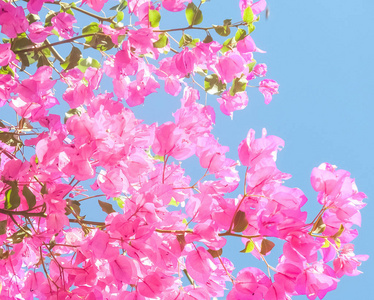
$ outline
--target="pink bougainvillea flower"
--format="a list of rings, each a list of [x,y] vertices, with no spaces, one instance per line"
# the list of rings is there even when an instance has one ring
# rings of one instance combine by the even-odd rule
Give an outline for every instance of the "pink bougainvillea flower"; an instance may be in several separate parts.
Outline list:
[[[38,14],[42,7],[45,2],[53,2],[53,0],[29,0],[27,4],[27,9],[28,9],[30,13],[34,14]]]
[[[256,50],[256,46],[254,42],[254,41],[250,35],[249,35],[244,38],[245,39],[240,40],[237,44],[237,50],[241,53],[255,52]]]
[[[216,71],[217,74],[223,82],[230,82],[236,77],[240,77],[245,68],[245,62],[241,55],[237,52],[230,51],[225,53],[226,55],[220,57],[214,67],[213,71]]]
[[[244,109],[247,106],[248,102],[248,97],[246,91],[237,93],[233,96],[230,95],[229,91],[224,91],[226,92],[222,93],[221,98],[216,99],[220,105],[220,108],[223,113],[229,116],[233,116],[233,112],[235,111]]]
[[[52,26],[48,27],[44,27],[43,23],[41,22],[35,22],[31,24],[30,25],[28,29],[30,33],[29,32],[29,37],[32,42],[36,43],[40,43],[44,42],[47,37],[53,33],[50,32],[54,29],[53,28]]]
[[[272,101],[272,95],[277,94],[278,94],[278,91],[279,85],[276,81],[269,79],[265,79],[261,81],[259,85],[259,91],[264,95],[265,99],[265,103],[268,104]]]
[[[9,3],[4,1],[0,1],[0,18],[1,32],[6,35],[10,38],[16,38],[18,34],[26,31],[29,25],[29,24],[25,16],[24,10],[22,6],[15,7]]]
[[[172,122],[166,122],[160,126],[156,129],[155,138],[152,148],[153,152],[157,155],[162,156],[166,155],[171,156],[179,160],[185,159],[193,155],[195,149],[193,144],[190,143],[183,129],[180,128]]]
[[[81,6],[86,3],[87,3],[90,8],[98,12],[100,12],[102,9],[104,5],[108,0],[83,0]]]
[[[328,292],[336,289],[339,279],[336,278],[336,275],[332,268],[325,264],[321,262],[315,262],[309,266],[297,277],[295,289],[299,295],[306,295],[309,300],[313,300],[317,298],[321,299],[324,298],[327,293]]]
[[[241,270],[238,274],[233,287],[232,291],[228,294],[227,299],[231,300],[238,299],[242,300],[247,299],[258,300],[262,300],[268,291],[271,285],[271,281],[264,272],[256,268],[252,267],[248,267]]]
[[[275,160],[276,158],[277,151],[281,150],[284,146],[284,142],[281,138],[274,136],[267,136],[266,137],[267,133],[266,129],[263,129],[261,138],[255,139],[255,131],[251,128],[247,134],[247,138],[243,140],[240,144],[238,148],[240,162],[245,166],[252,166],[259,161],[264,158],[271,158]]]
[[[190,3],[193,1],[191,0],[162,0],[162,4],[165,9],[169,11],[175,12],[179,11],[184,10],[186,6],[185,3]]]
[[[361,265],[361,261],[365,261],[370,257],[367,255],[355,255],[353,251],[354,251],[354,245],[352,244],[347,244],[342,247],[344,248],[340,250],[340,253],[333,263],[334,271],[335,271],[338,278],[342,277],[344,275],[352,276],[356,276],[362,273],[362,272],[356,269]]]
[[[186,267],[188,272],[193,279],[200,283],[206,283],[209,279],[211,275],[212,271],[214,271],[217,267],[215,264],[211,255],[206,249],[202,247],[197,247],[199,248],[193,250],[187,254],[186,263]]]
[[[254,14],[256,15],[265,10],[266,6],[266,0],[260,0],[254,3],[253,4],[254,0],[240,0],[239,5],[241,11],[243,16],[243,14],[245,9],[249,6],[250,6]]]
[[[11,44],[7,43],[5,44],[0,44],[0,66],[6,66],[15,59],[15,54],[10,49]]]
[[[253,72],[256,76],[260,77],[264,77],[266,75],[267,71],[267,65],[265,64],[259,64],[257,65],[253,68]]]
[[[126,35],[128,29],[126,27],[124,28],[118,29],[114,29],[107,25],[101,24],[99,24],[99,27],[103,29],[103,33],[110,36],[112,40],[112,42],[116,45],[118,45],[118,40],[119,36],[123,36]]]
[[[77,22],[77,21],[74,16],[71,15],[63,12],[64,13],[59,13],[57,16],[53,17],[51,21],[54,26],[54,27],[58,32],[60,36],[66,39],[72,38],[76,34],[73,29],[73,24]]]

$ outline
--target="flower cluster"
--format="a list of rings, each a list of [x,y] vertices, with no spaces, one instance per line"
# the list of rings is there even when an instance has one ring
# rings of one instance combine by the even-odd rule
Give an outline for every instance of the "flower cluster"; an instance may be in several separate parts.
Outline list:
[[[326,163],[312,171],[311,182],[322,208],[311,223],[302,209],[307,199],[301,190],[283,185],[291,176],[279,170],[276,164],[277,154],[284,146],[285,141],[264,131],[259,139],[251,128],[238,148],[239,162],[229,158],[229,147],[222,145],[212,132],[216,119],[214,107],[199,103],[201,90],[216,95],[222,113],[231,116],[248,105],[247,87],[250,81],[266,76],[267,66],[256,62],[254,56],[261,52],[250,35],[261,13],[266,7],[266,1],[239,0],[242,19],[237,24],[225,19],[223,26],[197,27],[202,21],[203,0],[198,7],[190,0],[122,0],[113,8],[118,13],[112,17],[103,17],[87,10],[101,11],[108,0],[84,0],[81,6],[46,0],[29,0],[23,6],[0,0],[0,30],[6,37],[0,47],[0,106],[15,112],[18,118],[16,126],[4,120],[0,121],[0,299],[208,299],[227,295],[227,299],[249,299],[284,300],[296,295],[305,295],[310,299],[322,298],[337,286],[340,277],[358,275],[361,262],[367,259],[367,255],[355,255],[352,241],[357,235],[356,226],[361,224],[360,210],[366,195],[359,191],[349,173]],[[180,98],[180,105],[169,122],[151,124],[137,118],[132,108],[143,104],[149,95],[155,94],[162,86],[167,94]],[[268,273],[249,266],[235,266],[222,252],[229,244],[228,237],[242,238],[244,251],[263,261]],[[164,9],[173,12],[185,11],[188,27],[160,30],[161,13]],[[272,79],[264,79],[256,85],[269,104],[279,85]],[[92,220],[81,212],[85,203],[96,203],[106,215],[102,220]],[[195,160],[202,177],[193,182],[179,162]],[[284,250],[273,268],[266,260],[278,239]],[[93,22],[76,32],[79,18],[74,13],[82,13],[101,22]],[[229,37],[233,28],[237,29],[234,36],[223,42],[213,41],[210,31]],[[44,24],[34,16],[53,4],[61,9],[47,12]],[[203,42],[185,33],[191,29],[203,30],[207,35]],[[70,53],[63,59],[58,51],[59,46],[74,43]],[[87,47],[101,56],[101,62],[81,54]],[[182,33],[177,51],[171,43],[174,31]],[[136,22],[124,25],[126,9]],[[64,117],[56,113],[56,107],[69,107]],[[109,79],[111,92],[101,91]],[[244,190],[238,190],[242,179]],[[36,70],[29,67],[37,62]]]

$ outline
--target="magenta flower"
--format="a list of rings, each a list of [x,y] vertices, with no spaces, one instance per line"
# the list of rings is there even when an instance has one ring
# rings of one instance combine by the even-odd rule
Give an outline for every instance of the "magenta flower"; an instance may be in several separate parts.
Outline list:
[[[74,16],[71,15],[67,13],[59,13],[58,15],[52,18],[52,23],[62,38],[68,39],[72,37],[76,34],[73,29],[73,24],[77,22],[77,21]]]
[[[265,99],[265,103],[268,104],[272,101],[272,95],[274,94],[278,94],[278,91],[279,85],[276,81],[269,79],[265,79],[260,82],[259,91],[264,95]]]

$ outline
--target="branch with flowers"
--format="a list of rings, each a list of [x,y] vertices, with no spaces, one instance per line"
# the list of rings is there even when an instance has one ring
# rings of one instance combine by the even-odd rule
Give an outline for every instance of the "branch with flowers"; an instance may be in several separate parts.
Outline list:
[[[0,23],[3,42],[0,46],[0,106],[12,112],[10,119],[0,121],[0,255],[1,259],[0,296],[5,299],[133,299],[210,299],[216,297],[231,299],[289,299],[295,295],[306,295],[309,299],[322,298],[337,286],[340,277],[358,275],[358,268],[367,255],[355,255],[353,242],[366,195],[359,191],[349,173],[326,163],[312,170],[311,181],[322,209],[310,223],[302,208],[307,201],[302,191],[285,185],[290,176],[277,168],[276,155],[284,146],[285,141],[264,131],[258,139],[251,128],[238,148],[240,163],[230,158],[229,148],[221,144],[212,132],[217,112],[232,117],[235,111],[245,109],[248,103],[247,88],[257,87],[268,105],[278,90],[278,82],[265,78],[267,71],[266,63],[256,63],[263,51],[257,47],[251,35],[262,11],[266,9],[266,1],[239,0],[241,19],[236,22],[226,19],[219,25],[203,24],[203,10],[214,2],[183,0],[121,0],[110,9],[106,0],[85,0],[80,4],[46,0],[6,1],[0,2]],[[154,123],[138,119],[134,110],[161,90],[180,100],[180,107],[172,113],[173,121]],[[232,246],[228,237],[241,238],[244,249],[236,250],[263,260],[265,271],[244,264],[235,266],[224,251]],[[195,160],[200,176],[193,182],[180,163]],[[284,245],[276,266],[270,265],[268,257],[279,241]],[[167,12],[176,14],[181,11],[186,17],[173,27],[163,19]],[[218,101],[220,112],[207,104],[208,97]],[[87,217],[86,210],[93,207],[102,213]],[[186,33],[205,33],[203,41]],[[200,93],[205,94],[205,104],[200,103]],[[244,188],[239,191],[241,180]]]

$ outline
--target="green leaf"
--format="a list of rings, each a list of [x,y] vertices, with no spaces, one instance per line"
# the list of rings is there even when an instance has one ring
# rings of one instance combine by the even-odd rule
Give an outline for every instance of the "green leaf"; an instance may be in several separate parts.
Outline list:
[[[34,46],[34,43],[30,40],[27,38],[22,37],[20,38],[16,37],[18,38],[14,39],[11,45],[11,49],[13,52],[25,49],[28,49]],[[32,51],[31,49],[30,52]]]
[[[235,41],[237,42],[245,38],[247,34],[245,30],[240,28],[239,27],[235,35]]]
[[[117,22],[121,22],[124,18],[124,12],[122,11],[118,11],[117,13],[117,17],[116,15]]]
[[[217,250],[213,250],[209,249],[207,251],[211,254],[213,258],[214,258],[218,257],[222,255],[223,251],[222,249]]]
[[[253,251],[254,249],[254,244],[252,240],[249,241],[248,240],[244,249],[239,252],[243,253],[249,253]]]
[[[25,197],[28,204],[28,208],[31,209],[36,205],[36,197],[28,187],[27,185],[24,185],[22,192],[23,196]]]
[[[40,20],[40,18],[37,14],[33,14],[29,13],[26,17],[29,23],[30,24],[31,24],[39,20]]]
[[[126,8],[128,3],[127,2],[126,0],[122,0],[119,2],[121,3],[117,5],[110,8],[110,10],[122,11]]]
[[[69,110],[69,111],[65,113],[64,123],[66,124],[67,120],[71,117],[75,115],[81,116],[80,115],[82,114],[82,110],[84,110],[80,107],[76,108],[74,108]]]
[[[314,223],[313,227],[311,232],[315,234],[323,233],[326,228],[326,224],[323,221],[322,216],[320,216],[317,222]]]
[[[99,34],[101,35],[96,35],[88,37],[87,38],[88,42],[85,43],[89,45],[84,47],[86,49],[91,47],[98,50],[102,51],[106,51],[112,49],[115,45],[112,41],[111,37],[107,35],[105,35]]]
[[[175,237],[177,237],[177,241],[178,241],[180,245],[181,250],[182,252],[186,244],[185,237],[183,234],[180,234]]]
[[[173,206],[178,207],[180,203],[176,202],[175,198],[173,197],[172,196],[171,200],[168,205],[172,205]]]
[[[209,33],[203,41],[203,43],[209,43],[213,41],[213,39],[211,35]]]
[[[5,209],[12,210],[18,208],[20,204],[20,200],[18,184],[17,181],[13,181],[8,184],[12,187],[5,193]]]
[[[249,30],[248,34],[251,34],[255,29],[255,25],[251,24],[248,26],[248,32]]]
[[[151,27],[158,27],[161,19],[161,15],[158,10],[154,10],[150,9],[149,12],[149,20]]]
[[[15,74],[13,70],[7,65],[8,66],[4,66],[0,68],[0,74],[5,74],[3,75],[9,74],[13,77],[14,77],[14,73]]]
[[[79,217],[81,211],[80,207],[81,205],[79,201],[75,200],[67,199],[67,204],[65,208],[65,215],[68,215],[72,213],[73,210]]]
[[[65,70],[68,70],[73,68],[77,66],[78,64],[78,63],[82,57],[82,54],[79,48],[73,46],[71,51],[69,55],[68,55],[63,63],[60,63],[61,67]]]
[[[155,155],[153,158],[156,160],[163,162],[164,162],[164,156]]]
[[[230,95],[233,96],[236,94],[236,93],[245,91],[248,82],[244,77],[242,78],[236,78],[233,80],[232,87],[230,89]]]
[[[240,232],[244,231],[247,227],[248,226],[248,222],[245,215],[245,212],[244,212],[240,210],[235,214],[234,221],[234,226],[233,231],[236,232]]]
[[[205,77],[204,84],[205,91],[210,94],[219,95],[226,89],[226,84],[222,82],[216,74],[212,74]]]
[[[219,34],[221,36],[226,36],[230,35],[231,31],[229,26],[221,26],[213,25],[213,27],[217,34]]]
[[[223,21],[223,25],[226,26],[233,24],[231,23],[232,19],[226,19]]]
[[[101,66],[99,62],[97,60],[90,57],[89,57],[85,59],[81,58],[78,63],[78,68],[84,73],[87,69],[87,68],[91,67],[99,69]]]
[[[42,66],[50,66],[50,62],[49,61],[44,55],[40,55],[37,61],[38,61],[37,66],[37,68],[40,68]]]
[[[153,44],[154,47],[157,48],[161,48],[165,47],[168,43],[169,41],[167,35],[163,33],[159,35],[159,39],[155,42]]]
[[[109,214],[115,212],[117,212],[113,209],[112,204],[98,200],[98,202],[101,208],[105,213]]]
[[[328,239],[325,238],[325,241],[321,248],[326,248],[330,247],[330,241],[329,243]]]
[[[261,248],[260,253],[263,255],[265,255],[272,250],[272,249],[275,245],[272,241],[265,239],[263,239],[261,244]]]
[[[113,200],[116,201],[119,207],[122,208],[124,207],[125,201],[126,198],[122,196],[118,197],[113,197]]]
[[[339,230],[332,236],[331,237],[336,240],[336,238],[337,240],[339,236],[340,237],[343,232],[345,228],[344,228],[343,224],[341,224]]]
[[[225,53],[226,52],[233,49],[235,45],[234,40],[233,38],[231,38],[227,39],[223,44],[223,47],[221,48],[221,52]]]
[[[189,3],[186,9],[185,13],[188,24],[191,26],[200,24],[203,20],[203,16],[201,10],[192,2],[190,3]]]
[[[248,67],[248,72],[251,72],[255,66],[257,62],[257,61],[253,59],[252,62],[247,65]]]
[[[254,15],[251,7],[249,5],[244,11],[243,17],[243,21],[247,23],[248,25],[251,24],[254,20]]]
[[[191,47],[195,47],[197,42],[201,41],[198,39],[193,39],[192,36],[191,36],[187,34],[183,34],[181,39],[179,43],[179,47],[184,47],[186,46]]]
[[[7,220],[2,220],[4,221],[0,221],[0,235],[2,235],[6,233],[7,225]]]
[[[90,34],[94,34],[99,32],[100,30],[99,24],[95,22],[93,22],[88,25],[84,27],[83,26],[82,33],[83,35]],[[88,36],[90,37],[85,37],[86,43],[89,43],[93,38],[93,36]]]

